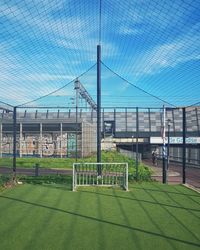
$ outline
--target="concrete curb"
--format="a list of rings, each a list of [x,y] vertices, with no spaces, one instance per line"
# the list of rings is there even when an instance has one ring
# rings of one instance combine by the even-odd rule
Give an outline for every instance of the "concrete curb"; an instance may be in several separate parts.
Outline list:
[[[200,189],[196,188],[191,185],[187,184],[181,184],[187,188],[192,190],[200,194]]]

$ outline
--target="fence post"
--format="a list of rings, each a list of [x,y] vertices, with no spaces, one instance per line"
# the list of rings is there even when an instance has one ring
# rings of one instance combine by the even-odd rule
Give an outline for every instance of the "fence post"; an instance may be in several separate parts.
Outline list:
[[[138,180],[138,143],[139,129],[139,119],[138,106],[136,109],[136,180]]]
[[[60,126],[60,138],[61,136],[60,145],[60,158],[64,157],[63,156],[63,124],[61,121]]]
[[[76,98],[76,146],[75,144],[76,149],[75,147],[76,154],[75,159],[76,157],[76,161],[77,163],[78,154],[77,156],[78,152],[78,110],[79,102],[78,104],[79,94],[79,90],[80,86],[79,81],[77,78],[75,82]]]
[[[186,113],[185,106],[182,110],[183,118],[183,122],[182,120],[183,124],[183,143],[182,148],[183,152],[182,156],[183,154],[182,165],[182,181],[184,185],[186,182],[186,175],[185,171],[186,165]]]
[[[16,155],[17,151],[16,146],[16,141],[17,125],[17,107],[14,107],[13,114],[13,178],[15,181],[16,175]]]
[[[36,163],[35,166],[35,176],[38,177],[39,175],[39,163]]]
[[[128,163],[126,163],[126,191],[128,191]]]
[[[73,163],[73,177],[72,186],[72,190],[75,191],[75,167]]]
[[[2,123],[0,123],[0,158],[2,158]]]
[[[97,163],[99,163],[101,162],[101,45],[97,45]],[[101,175],[101,166],[102,165],[98,164],[97,171],[98,169],[98,175]]]
[[[166,145],[165,138],[166,140],[165,136],[166,136],[165,132],[166,112],[165,106],[163,106],[163,129],[162,134],[163,132],[162,138],[163,136],[163,167],[162,171],[163,169],[162,173],[163,177],[162,175],[162,182],[165,183],[167,182],[167,178],[166,163]]]

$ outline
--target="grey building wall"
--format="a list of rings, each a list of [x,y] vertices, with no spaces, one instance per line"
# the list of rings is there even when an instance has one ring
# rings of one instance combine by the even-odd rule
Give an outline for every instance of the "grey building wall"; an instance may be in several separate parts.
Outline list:
[[[17,117],[20,122],[44,122],[74,122],[76,118],[76,114],[75,109],[57,110],[34,110],[30,109],[22,110],[18,109]],[[131,109],[123,108],[117,109],[102,109],[102,113],[101,117],[102,123],[102,129],[104,121],[115,121],[115,128],[116,132],[125,132],[127,131],[132,132],[136,132],[136,109]],[[163,124],[162,117],[162,109],[139,109],[139,132],[160,132]],[[200,123],[200,107],[194,107],[186,109],[186,124],[187,132],[195,132],[199,135]],[[170,119],[170,130],[172,133],[181,132],[182,130],[182,108],[178,109],[171,109],[166,112],[166,121]],[[78,118],[79,122],[85,122],[96,123],[96,112],[93,110],[78,109]],[[0,123],[12,123],[12,113],[1,113],[0,119]]]

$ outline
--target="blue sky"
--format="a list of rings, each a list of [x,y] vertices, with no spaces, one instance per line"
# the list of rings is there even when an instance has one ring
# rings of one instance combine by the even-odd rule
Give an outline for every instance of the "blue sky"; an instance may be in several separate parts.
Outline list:
[[[102,65],[102,106],[162,106],[162,102],[133,87],[134,85],[168,102],[178,106],[189,105],[200,101],[200,1],[194,0],[120,0],[102,0],[101,27],[102,60],[105,65],[129,81],[132,85],[121,79]],[[63,86],[84,72],[96,63],[96,47],[99,41],[99,0],[25,0],[5,1],[1,0],[0,9],[0,24],[1,28],[0,43],[0,71],[1,101],[16,105],[30,101],[47,94]],[[31,103],[35,105],[69,105],[70,97],[74,95],[73,84],[53,94],[50,97]],[[96,99],[96,69],[95,67],[80,79],[91,95]]]

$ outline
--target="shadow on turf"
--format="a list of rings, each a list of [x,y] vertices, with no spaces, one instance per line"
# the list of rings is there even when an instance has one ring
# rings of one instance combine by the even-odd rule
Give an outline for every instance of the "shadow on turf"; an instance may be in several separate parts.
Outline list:
[[[200,198],[200,195],[196,195],[184,193],[177,192],[167,191],[159,189],[153,189],[141,187],[134,187],[134,189],[145,190],[147,190],[155,192],[160,192],[173,194],[177,194],[185,196],[189,196],[198,197]]]
[[[200,194],[199,196],[197,195],[198,196],[194,195],[188,195],[187,198],[189,199],[193,202],[198,203],[196,204],[200,205],[200,201],[199,203],[196,199],[195,201],[195,197],[196,197],[200,198]],[[175,188],[177,187],[174,187],[175,190],[180,191]],[[184,188],[186,188],[185,186]]]
[[[174,220],[184,228],[184,230],[188,231],[188,233],[192,235],[197,241],[199,240],[195,234],[191,232],[188,228],[182,221],[183,220],[178,219],[173,213],[164,206],[160,206],[161,208],[165,210],[166,214],[167,214],[171,217],[175,219]],[[152,194],[152,193],[146,190],[147,194],[151,196],[152,199],[156,202],[157,202],[157,200]],[[169,199],[170,199],[174,202],[176,202],[179,206],[179,203],[174,200],[169,194],[167,194]],[[200,218],[194,214],[191,212],[195,217]],[[133,193],[132,194],[133,196]]]
[[[112,189],[113,195],[115,198],[118,206],[120,210],[120,214],[121,214],[125,222],[128,227],[131,227],[129,219],[125,210],[124,209],[121,198],[120,197],[116,195],[116,190],[114,189]],[[136,246],[137,249],[141,249],[140,242],[138,239],[138,238],[137,234],[135,230],[133,230],[134,237],[131,237],[133,242]]]
[[[52,210],[57,212],[64,213],[70,215],[75,216],[89,220],[95,221],[101,223],[103,223],[115,226],[122,228],[128,229],[130,230],[139,232],[166,239],[171,240],[193,246],[200,247],[200,244],[197,243],[184,240],[175,238],[173,237],[160,234],[161,233],[152,232],[138,228],[125,225],[113,222],[100,219],[77,213],[61,209],[55,207],[45,206],[47,205],[37,204],[32,202],[26,201],[20,199],[8,197],[3,195],[0,195],[0,198],[11,200],[34,206]]]
[[[66,185],[66,186],[62,184],[58,185],[60,184],[41,184],[41,186],[50,189],[48,188],[53,189],[67,191],[72,191],[72,186],[70,185]]]
[[[164,233],[163,229],[159,222],[154,220],[152,217],[151,213],[147,207],[143,202],[139,201],[138,202],[138,203],[140,207],[148,218],[148,219],[155,228],[163,234],[164,234]],[[176,249],[174,245],[173,246],[174,240],[173,242],[169,241],[167,243],[169,244],[171,248],[175,250]],[[134,192],[131,192],[131,195],[134,197],[136,197]]]
[[[87,191],[79,190],[78,192],[88,193],[96,195],[98,194],[98,195],[111,197],[124,199],[129,200],[140,202],[149,203],[151,204],[164,206],[168,207],[181,209],[186,210],[189,212],[193,211],[196,212],[200,212],[200,209],[187,208],[180,206],[173,205],[162,203],[151,201],[150,201],[139,199],[129,197],[125,197],[116,195],[108,194],[98,193],[100,192]],[[149,192],[149,189],[148,190]],[[165,193],[166,195],[166,192]]]
[[[195,201],[195,198],[199,198],[200,200],[200,195],[196,195],[184,193],[182,193],[178,190],[176,184],[175,186],[174,184],[173,189],[178,192],[174,192],[168,191],[167,192],[161,189],[161,186],[155,186],[156,189],[148,189],[135,187],[133,188],[140,189],[141,189],[145,191],[151,191],[162,192],[168,195],[171,194],[175,194],[185,196],[193,202],[199,205],[200,205],[200,201],[199,203],[196,199]],[[184,188],[188,189],[187,187],[181,186]],[[153,182],[152,185],[154,185]]]

